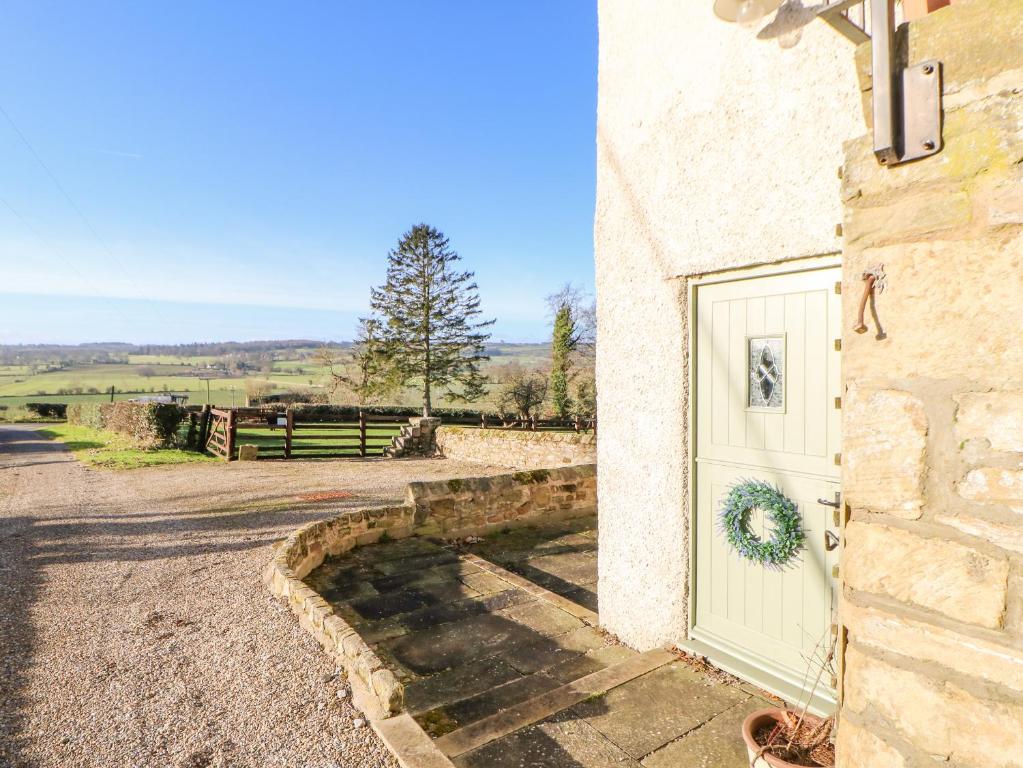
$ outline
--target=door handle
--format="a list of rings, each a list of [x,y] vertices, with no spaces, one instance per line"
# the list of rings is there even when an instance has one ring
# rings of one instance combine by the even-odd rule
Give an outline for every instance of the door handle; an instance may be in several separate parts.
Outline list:
[[[833,532],[829,530],[826,530],[824,535],[826,551],[833,551],[840,545],[839,537]]]
[[[822,505],[830,507],[833,509],[833,517],[835,526],[841,526],[841,493],[836,491],[833,502],[823,498],[818,498],[817,502]]]

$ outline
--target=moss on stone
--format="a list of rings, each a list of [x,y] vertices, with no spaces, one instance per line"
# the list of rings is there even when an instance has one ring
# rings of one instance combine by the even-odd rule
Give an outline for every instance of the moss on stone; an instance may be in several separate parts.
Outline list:
[[[442,709],[436,709],[418,716],[415,718],[421,727],[432,737],[437,738],[453,731],[458,727],[457,722],[452,718]]]
[[[523,471],[515,473],[512,476],[515,481],[520,484],[532,484],[546,482],[550,476],[550,471],[543,469],[534,469],[536,470]]]
[[[464,484],[461,479],[452,479],[447,482],[448,489],[452,492],[457,493],[462,490]]]

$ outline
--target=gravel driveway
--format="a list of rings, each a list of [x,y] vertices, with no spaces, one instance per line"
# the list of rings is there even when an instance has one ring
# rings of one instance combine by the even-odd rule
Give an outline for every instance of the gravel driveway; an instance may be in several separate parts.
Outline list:
[[[193,464],[118,472],[85,468],[58,444],[42,439],[28,426],[0,427],[0,767],[139,766],[262,766],[274,768],[397,766],[368,726],[355,726],[359,715],[347,701],[345,684],[318,646],[265,590],[259,575],[272,554],[270,545],[304,522],[329,516],[342,508],[400,499],[409,480],[491,474],[502,470],[438,459]],[[350,492],[352,498],[322,502],[301,501],[300,494]]]

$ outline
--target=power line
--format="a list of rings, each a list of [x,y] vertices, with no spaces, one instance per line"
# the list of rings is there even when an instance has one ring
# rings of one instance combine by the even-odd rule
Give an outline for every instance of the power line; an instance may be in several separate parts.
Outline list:
[[[66,257],[33,225],[4,198],[0,195],[0,203],[15,216],[38,241],[45,248],[49,250],[74,273],[96,291],[96,298],[106,301],[113,310],[130,326],[132,322],[115,304],[107,299],[89,277],[76,267],[72,261]]]
[[[58,189],[67,202],[78,215],[101,247],[110,258],[114,265],[140,292],[140,298],[143,294],[138,284],[132,279],[131,272],[124,267],[106,242],[101,236],[84,212],[77,204],[38,153],[25,135],[0,103],[0,111],[35,160]],[[162,320],[166,320],[157,308],[156,313]],[[8,203],[7,208],[13,210]],[[21,217],[15,212],[15,216]]]

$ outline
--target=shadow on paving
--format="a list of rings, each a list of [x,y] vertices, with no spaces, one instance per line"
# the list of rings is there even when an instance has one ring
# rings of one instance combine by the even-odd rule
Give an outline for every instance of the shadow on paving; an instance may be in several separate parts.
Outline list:
[[[589,516],[550,525],[523,527],[488,536],[481,542],[468,546],[466,550],[499,564],[549,590],[593,611],[597,612],[597,565],[596,516]]]
[[[568,613],[458,556],[466,549],[572,599],[592,590],[596,575],[596,541],[592,531],[594,518],[547,526],[519,528],[490,536],[459,550],[437,541],[416,538],[378,544],[327,561],[305,579],[366,641],[405,685],[407,710],[440,747],[453,750],[458,768],[639,768],[743,768],[747,762],[739,731],[743,716],[766,703],[735,684],[716,681],[671,656],[651,671],[617,679],[606,693],[563,704],[553,716],[543,696],[588,675],[633,660],[639,655]],[[511,732],[490,731],[487,739],[464,741],[466,735],[501,720],[483,720],[499,714],[506,718],[513,707],[529,724]],[[458,755],[459,750],[476,743],[481,745]]]
[[[636,654],[568,613],[461,559],[458,552],[436,542],[415,538],[369,547],[327,562],[305,579],[371,646],[406,685],[406,708],[432,737],[442,736]],[[556,765],[573,765],[565,755]]]

